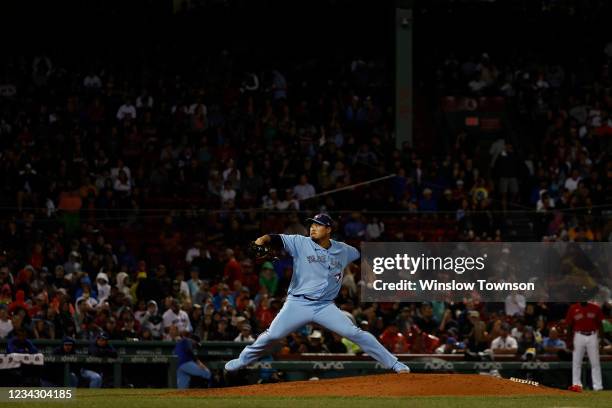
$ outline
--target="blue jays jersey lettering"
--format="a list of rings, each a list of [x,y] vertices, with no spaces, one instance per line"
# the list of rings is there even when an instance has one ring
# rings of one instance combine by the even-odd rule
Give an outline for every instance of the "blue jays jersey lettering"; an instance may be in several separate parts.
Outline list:
[[[285,249],[293,258],[293,276],[289,287],[288,294],[296,296],[303,295],[317,299],[332,300],[336,297],[340,289],[343,271],[347,265],[360,257],[359,251],[352,246],[330,239],[331,246],[327,249],[323,248],[309,237],[298,235],[290,235],[280,234]]]

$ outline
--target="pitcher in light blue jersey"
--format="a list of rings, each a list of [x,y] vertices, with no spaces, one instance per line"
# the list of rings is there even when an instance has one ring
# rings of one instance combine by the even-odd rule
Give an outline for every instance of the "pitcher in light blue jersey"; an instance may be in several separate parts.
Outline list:
[[[267,330],[258,337],[255,342],[244,349],[238,358],[227,362],[224,368],[230,372],[243,368],[265,354],[269,346],[283,339],[292,332],[311,322],[316,323],[342,336],[359,345],[363,351],[374,358],[386,367],[400,373],[406,373],[410,371],[406,365],[398,361],[397,357],[384,348],[371,333],[361,330],[333,303],[339,292],[345,267],[360,257],[359,251],[350,245],[330,239],[333,221],[327,214],[319,214],[310,220],[310,236],[275,234],[262,236],[254,242],[258,245],[269,245],[283,247],[293,258],[293,273],[286,300],[282,308]]]

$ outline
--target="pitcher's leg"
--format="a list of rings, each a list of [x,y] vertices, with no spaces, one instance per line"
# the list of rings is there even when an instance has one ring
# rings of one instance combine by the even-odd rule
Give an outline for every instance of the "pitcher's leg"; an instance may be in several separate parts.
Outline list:
[[[298,329],[311,321],[313,316],[313,308],[306,303],[299,301],[287,301],[268,329],[261,334],[252,345],[245,347],[238,358],[227,363],[225,367],[227,371],[235,371],[255,361],[264,354],[269,346],[282,339],[292,332]]]
[[[337,308],[335,304],[332,303],[316,312],[313,321],[342,336],[347,338],[360,346],[363,351],[381,363],[387,368],[391,369],[398,362],[398,358],[391,353],[370,333],[362,330],[353,324],[349,318]]]

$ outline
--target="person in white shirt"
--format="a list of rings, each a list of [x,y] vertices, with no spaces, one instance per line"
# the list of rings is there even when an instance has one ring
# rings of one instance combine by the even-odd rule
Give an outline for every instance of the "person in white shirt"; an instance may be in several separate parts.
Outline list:
[[[232,187],[230,180],[223,182],[223,186],[220,193],[222,202],[222,204],[226,204],[230,201],[235,200],[236,196],[236,192]]]
[[[178,301],[175,299],[173,299],[170,309],[163,313],[162,320],[163,328],[166,333],[173,324],[178,328],[179,332],[187,331],[192,332],[192,328],[188,314],[184,311],[179,308]]]
[[[130,99],[126,99],[124,104],[119,108],[117,113],[116,116],[119,121],[123,121],[125,118],[136,119],[137,115],[136,107],[133,105]]]
[[[111,287],[109,283],[109,279],[107,274],[103,272],[99,272],[96,277],[96,284],[99,304],[103,304],[107,299],[110,295]]]
[[[268,193],[268,195],[264,196],[262,200],[262,207],[265,209],[276,209],[276,207],[279,201],[279,200],[276,188],[271,188]]]
[[[277,210],[284,211],[290,209],[299,210],[299,202],[293,198],[294,194],[291,188],[285,190],[283,199],[277,201],[275,207]]]
[[[299,184],[294,187],[293,191],[298,200],[304,200],[310,198],[314,196],[316,192],[314,186],[308,183],[307,175],[301,175]]]
[[[373,217],[373,219],[367,224],[366,229],[366,240],[370,241],[378,239],[384,231],[384,224],[381,220],[380,222],[377,217]]]
[[[576,190],[581,179],[579,175],[579,171],[577,169],[573,169],[571,177],[567,178],[564,185],[570,192],[574,192]]]
[[[200,257],[209,259],[211,258],[210,253],[208,250],[204,250],[202,241],[199,240],[194,243],[194,246],[187,251],[185,259],[187,263],[191,264],[195,258]]]
[[[523,316],[526,305],[526,300],[524,296],[520,294],[513,293],[507,296],[505,300],[505,314],[508,316]]]
[[[123,170],[119,172],[119,175],[117,179],[115,179],[113,187],[115,191],[129,194],[131,191],[131,187],[130,182],[126,174]]]
[[[240,334],[234,339],[234,342],[254,342],[255,340],[251,333],[251,326],[248,324],[243,324],[241,328]]]
[[[518,349],[518,344],[517,340],[509,335],[510,330],[508,324],[503,324],[501,328],[501,332],[500,336],[493,340],[491,344],[491,350],[496,354],[515,354]]]
[[[0,305],[0,339],[5,338],[6,338],[9,333],[13,330],[13,325],[11,319],[9,319],[8,315],[7,306],[5,305]]]
[[[90,309],[94,309],[97,308],[99,303],[97,299],[91,296],[90,293],[84,293],[83,295],[78,298],[77,299],[75,303],[75,308],[80,311],[79,305],[82,303],[86,304]],[[84,307],[86,306],[81,306]]]
[[[487,83],[483,80],[479,78],[475,79],[477,78],[474,79],[468,83],[468,85],[471,90],[471,91],[476,93],[479,92],[487,86]]]
[[[550,84],[546,81],[542,74],[536,79],[534,86],[535,89],[546,89],[550,88]]]
[[[494,167],[496,161],[498,157],[505,149],[506,144],[505,139],[501,138],[500,138],[491,144],[489,151],[490,157],[491,155],[490,167]]]
[[[83,85],[85,88],[94,89],[98,89],[102,87],[102,83],[101,80],[98,75],[92,72],[85,77],[83,81]]]
[[[136,108],[139,109],[149,109],[153,108],[154,104],[154,100],[152,96],[149,95],[147,90],[145,88],[142,93],[136,100]]]
[[[131,185],[131,170],[126,166],[125,165],[122,159],[118,159],[116,167],[112,168],[110,174],[111,177],[113,181],[117,179],[119,177],[119,173],[122,171],[126,173],[127,178]]]
[[[550,197],[547,190],[545,189],[544,189],[540,191],[540,198],[537,203],[536,208],[537,212],[545,212],[549,210],[551,210],[555,208],[555,203],[554,199]]]
[[[240,183],[241,179],[241,175],[240,170],[235,167],[235,163],[233,159],[228,160],[226,169],[222,172],[222,176],[224,181],[228,181],[231,183],[232,187],[236,188]]]
[[[596,128],[602,126],[602,112],[601,105],[599,101],[596,101],[593,106],[589,109],[588,114],[588,121],[589,125],[593,128]]]

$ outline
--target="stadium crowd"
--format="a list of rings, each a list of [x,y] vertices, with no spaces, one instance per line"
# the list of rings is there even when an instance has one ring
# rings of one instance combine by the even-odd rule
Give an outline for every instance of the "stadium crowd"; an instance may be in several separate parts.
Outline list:
[[[490,147],[487,168],[476,168],[476,143],[463,132],[451,137],[451,150],[431,157],[407,145],[396,149],[393,131],[392,87],[386,61],[373,59],[300,60],[292,65],[257,67],[226,51],[167,66],[150,62],[126,72],[113,65],[87,65],[50,56],[8,57],[0,81],[0,212],[0,338],[57,339],[126,339],[178,341],[185,330],[205,341],[251,341],[269,325],[281,307],[291,278],[292,261],[283,255],[278,262],[256,264],[244,254],[247,242],[264,233],[307,234],[303,220],[314,211],[328,211],[338,220],[337,237],[355,245],[362,241],[506,241],[504,216],[517,207],[533,216],[537,239],[581,242],[610,240],[611,227],[601,222],[605,205],[609,203],[612,171],[608,142],[612,131],[610,81],[612,54],[608,45],[596,70],[579,72],[548,61],[497,63],[493,53],[474,58],[450,55],[439,63],[437,87],[440,94],[503,95],[517,110],[536,143],[530,149],[518,140],[499,140]],[[503,348],[527,359],[529,350],[552,353],[565,350],[562,322],[568,304],[530,303],[513,296],[501,304],[428,302],[413,304],[360,302],[360,269],[355,265],[346,270],[337,303],[358,326],[373,333],[394,353],[451,353]],[[286,338],[279,353],[360,353],[356,345],[320,328],[308,326]],[[346,186],[386,176],[390,179],[352,190]],[[609,293],[601,304],[610,316]],[[336,194],[318,195],[338,188]]]

